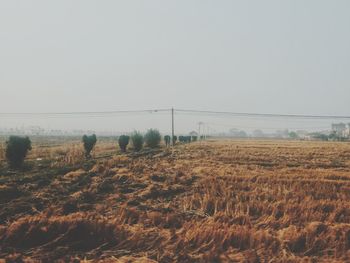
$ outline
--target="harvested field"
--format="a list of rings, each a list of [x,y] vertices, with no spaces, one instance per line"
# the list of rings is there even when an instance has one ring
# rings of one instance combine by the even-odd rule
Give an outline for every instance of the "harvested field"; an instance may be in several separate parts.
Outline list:
[[[106,143],[92,161],[58,159],[51,154],[44,155],[39,151],[42,160],[36,161],[34,156],[23,171],[10,171],[2,161],[0,165],[0,259],[6,259],[10,262],[33,261],[53,262],[57,260],[67,261],[146,262],[350,262],[350,143],[321,142],[233,140],[229,141],[210,141],[179,145],[172,149],[149,150],[136,154],[130,152],[125,154],[113,153],[113,145]],[[102,149],[107,149],[108,155],[103,155]]]

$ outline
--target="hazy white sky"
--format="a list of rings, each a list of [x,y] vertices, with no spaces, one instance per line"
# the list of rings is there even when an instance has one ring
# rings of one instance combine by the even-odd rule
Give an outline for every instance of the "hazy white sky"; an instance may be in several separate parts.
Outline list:
[[[310,114],[335,114],[350,115],[350,0],[292,0],[240,1],[226,0],[214,1],[198,0],[168,1],[162,0],[140,1],[111,1],[69,0],[49,1],[5,0],[0,2],[0,112],[87,111],[173,107],[246,112]]]

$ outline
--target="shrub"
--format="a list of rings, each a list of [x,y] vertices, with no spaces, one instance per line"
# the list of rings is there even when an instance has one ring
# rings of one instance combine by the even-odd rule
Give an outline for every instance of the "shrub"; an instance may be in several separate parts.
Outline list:
[[[196,136],[192,136],[192,140],[193,142],[197,141],[198,137]]]
[[[31,146],[31,142],[29,138],[28,137],[10,136],[9,140],[6,143],[6,158],[8,162],[11,167],[16,168],[20,167],[23,163],[28,151],[32,149]]]
[[[173,144],[175,145],[177,141],[177,136],[173,136]]]
[[[161,140],[161,136],[159,131],[155,129],[149,129],[145,135],[145,142],[147,146],[151,148],[155,148],[159,146]]]
[[[118,140],[119,146],[122,152],[126,152],[127,144],[128,146],[129,142],[130,137],[126,135],[121,135]]]
[[[91,152],[95,145],[97,141],[96,135],[94,134],[90,136],[84,135],[82,139],[84,145],[85,153],[85,157],[87,158],[91,157]]]
[[[290,133],[288,134],[290,138],[295,139],[297,139],[299,137],[297,133],[293,131],[290,131],[292,132],[288,132]]]
[[[167,147],[168,145],[169,147],[171,138],[169,135],[165,135],[167,136],[164,136],[164,140]]]
[[[179,141],[183,143],[190,143],[191,141],[191,136],[179,136]]]
[[[141,133],[140,133],[136,131],[131,135],[131,140],[133,145],[134,151],[140,151],[142,149],[143,145],[144,139]]]

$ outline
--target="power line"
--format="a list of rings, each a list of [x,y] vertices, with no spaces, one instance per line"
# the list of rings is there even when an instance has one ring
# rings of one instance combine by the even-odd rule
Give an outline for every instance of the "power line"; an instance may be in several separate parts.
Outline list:
[[[172,109],[147,109],[145,110],[127,110],[111,111],[79,112],[29,112],[31,113],[23,112],[0,112],[0,116],[3,117],[16,117],[20,116],[27,117],[58,117],[63,116],[61,117],[81,116],[96,117],[112,115],[124,115],[150,113],[158,113],[167,112],[171,110]]]
[[[249,126],[238,124],[231,124],[233,125],[227,124],[222,124],[209,122],[205,122],[206,125],[209,125],[223,127],[229,128],[246,129],[254,129],[271,130],[275,130],[279,128],[277,127],[266,127],[258,125],[253,126]],[[291,125],[285,128],[290,129],[296,129],[300,130],[307,129],[327,129],[330,127],[326,126],[322,126],[315,127],[317,126],[313,126],[307,127],[309,126],[299,127],[295,127]]]
[[[260,113],[256,113],[236,112],[214,111],[197,110],[177,109],[176,108],[176,112],[181,113],[185,113],[201,115],[224,115],[229,116],[244,117],[277,118],[286,118],[307,119],[350,119],[350,116],[334,115],[307,115],[303,114],[299,115],[295,114],[278,114]]]
[[[66,117],[79,116],[96,117],[100,117],[118,115],[130,115],[134,114],[155,113],[159,113],[170,112],[173,110],[169,108],[170,109],[157,109],[135,110],[128,110],[106,111],[74,112],[8,112],[0,112],[0,117],[21,117],[19,116],[28,117]],[[176,109],[175,107],[174,112],[176,114],[205,115],[215,115],[239,117],[267,118],[283,118],[306,119],[324,119],[328,120],[333,119],[339,119],[343,120],[348,119],[350,120],[350,116],[340,115],[315,115],[299,114],[301,115],[293,114],[284,114],[262,113],[233,112],[221,111],[196,110],[190,109]]]

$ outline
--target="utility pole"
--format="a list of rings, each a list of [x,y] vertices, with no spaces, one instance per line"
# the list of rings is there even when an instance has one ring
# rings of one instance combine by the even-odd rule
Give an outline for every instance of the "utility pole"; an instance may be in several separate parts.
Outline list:
[[[203,122],[199,122],[198,125],[198,141],[202,140],[201,139],[201,125],[205,124]]]
[[[200,123],[198,123],[198,141],[200,141]]]
[[[172,146],[174,146],[174,108],[171,109],[172,121]]]

